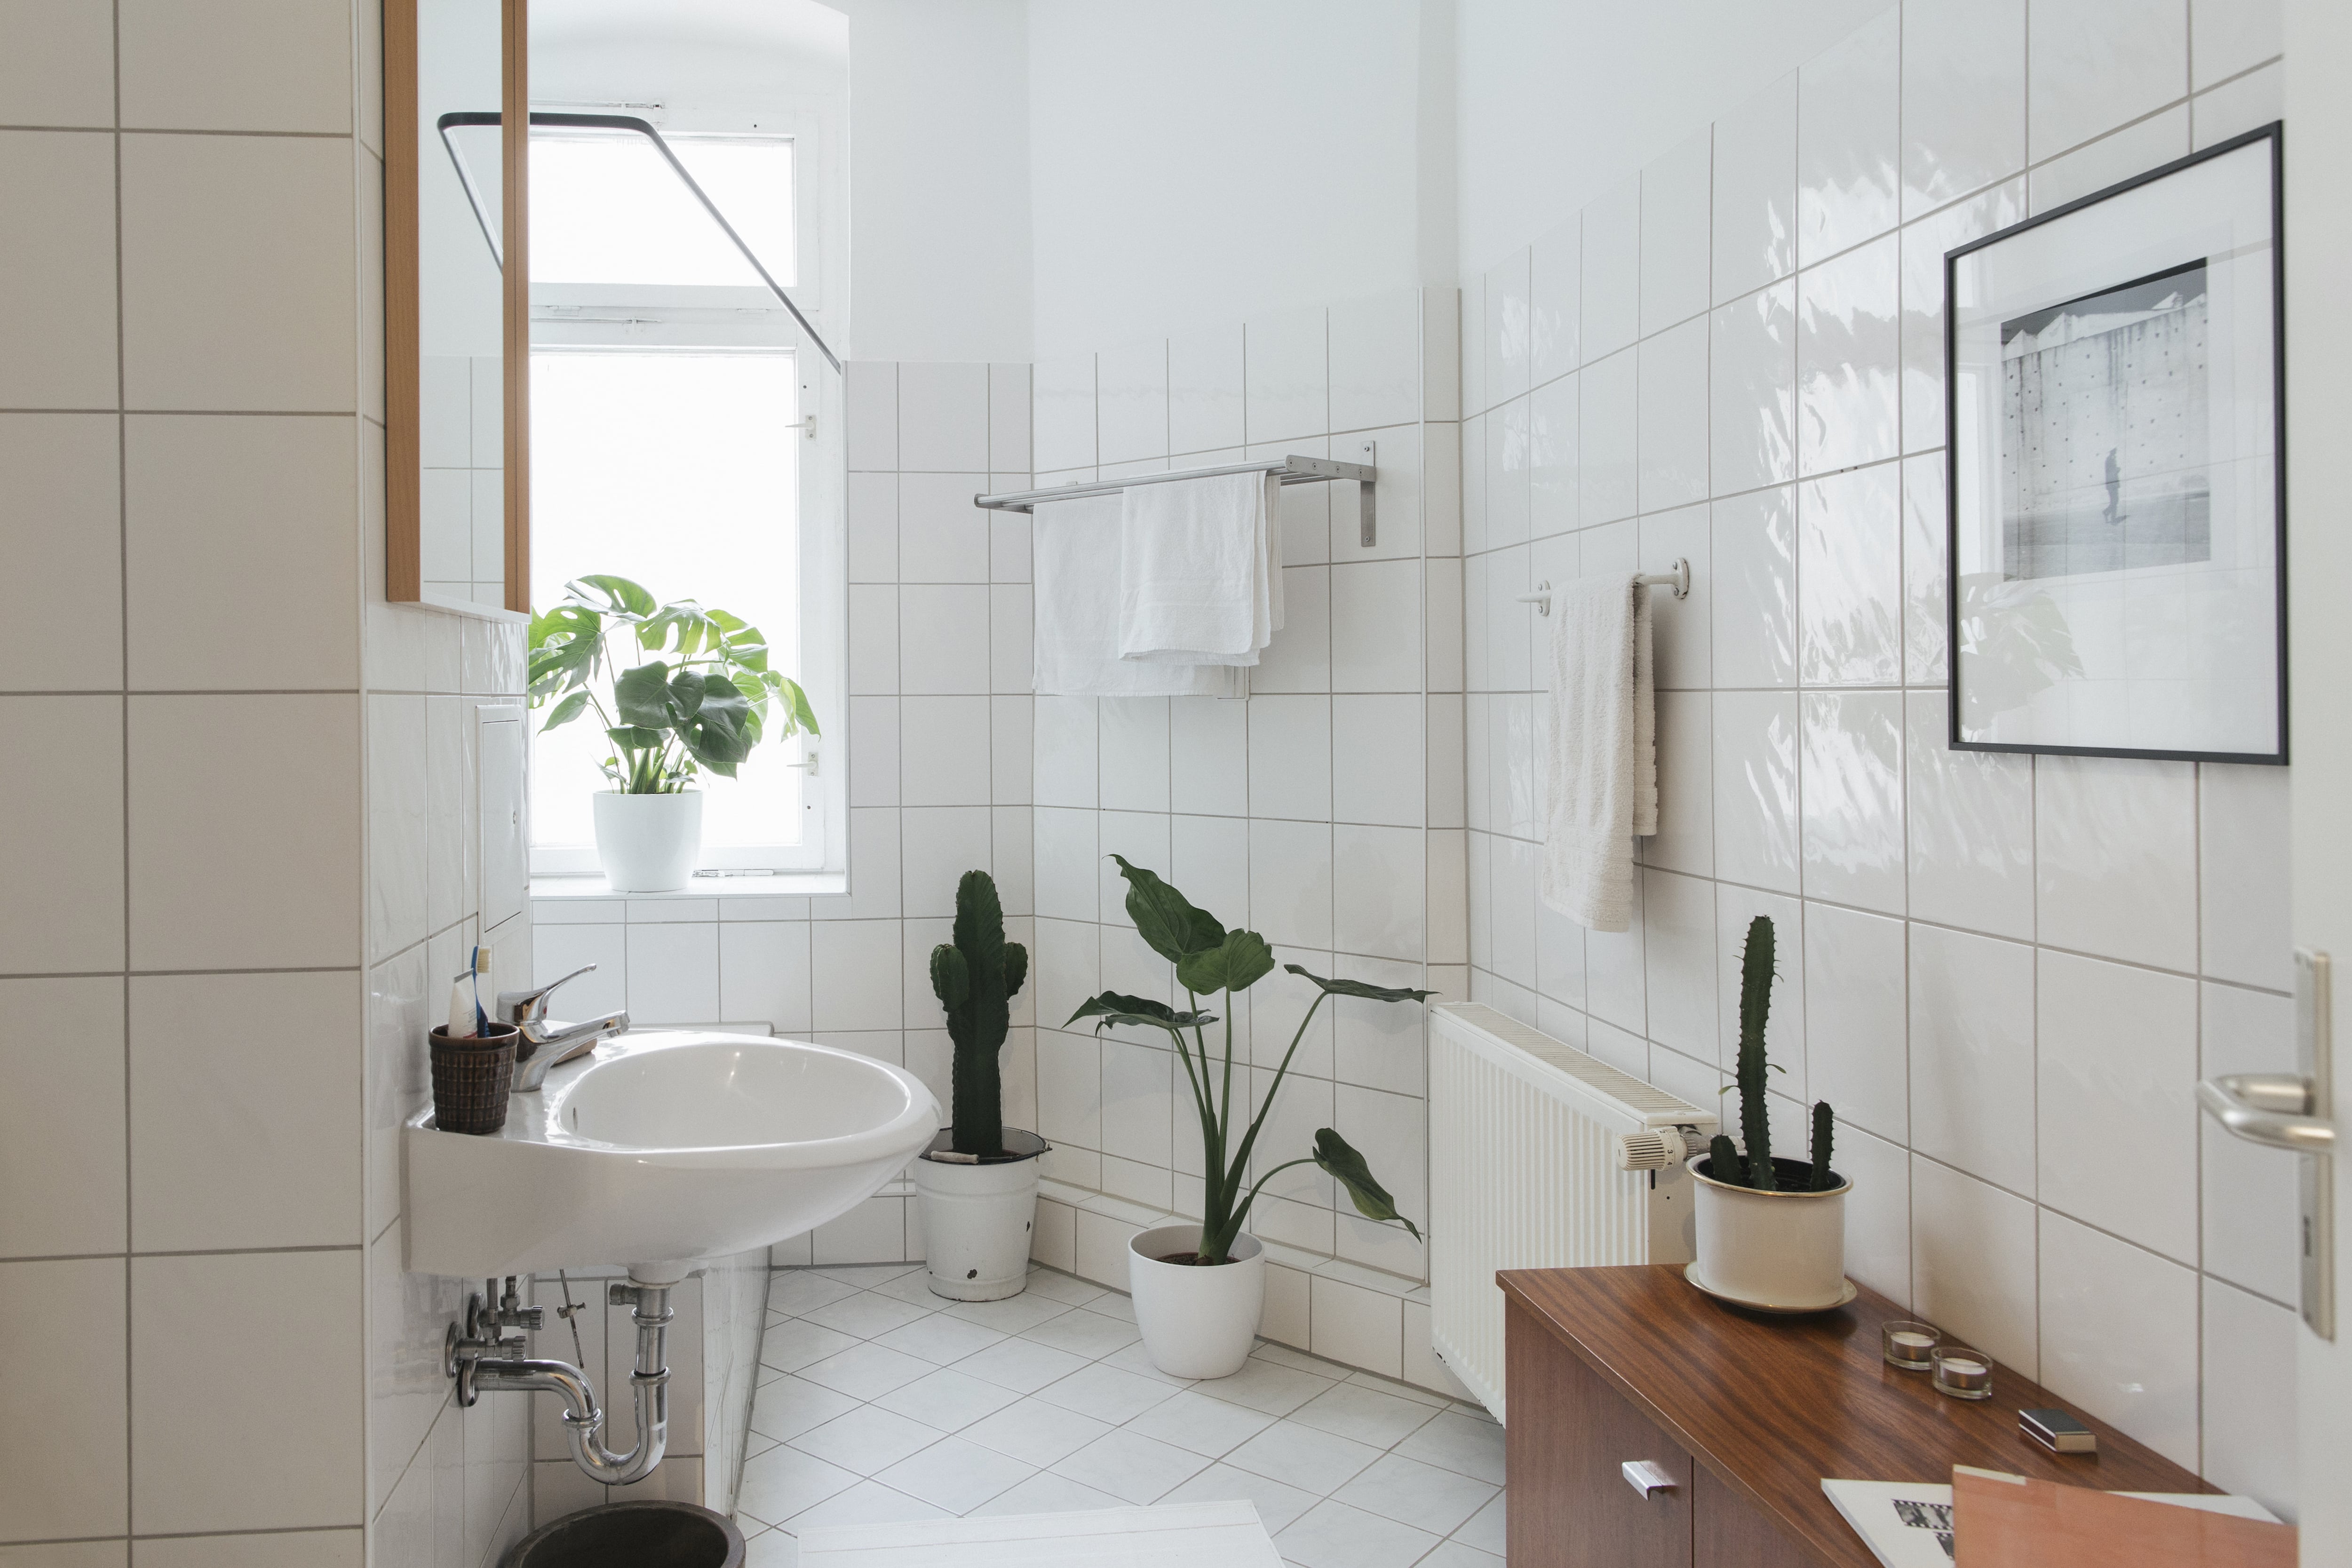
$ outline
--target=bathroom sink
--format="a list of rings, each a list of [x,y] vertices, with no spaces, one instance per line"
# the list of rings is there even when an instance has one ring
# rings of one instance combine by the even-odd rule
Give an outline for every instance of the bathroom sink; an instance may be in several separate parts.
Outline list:
[[[698,1031],[630,1032],[549,1073],[542,1089],[513,1096],[502,1131],[480,1136],[439,1131],[428,1107],[404,1126],[406,1268],[418,1273],[484,1277],[604,1264],[626,1265],[640,1281],[680,1279],[696,1262],[766,1247],[838,1216],[895,1178],[941,1125],[938,1101],[919,1079],[895,1066],[838,1049],[796,1041]]]

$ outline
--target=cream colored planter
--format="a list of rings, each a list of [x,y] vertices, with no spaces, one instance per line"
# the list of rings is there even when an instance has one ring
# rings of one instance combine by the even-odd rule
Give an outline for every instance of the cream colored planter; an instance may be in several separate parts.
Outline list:
[[[1246,1234],[1235,1237],[1226,1264],[1206,1267],[1162,1263],[1160,1257],[1197,1250],[1202,1230],[1198,1225],[1174,1225],[1139,1232],[1129,1242],[1129,1268],[1133,1304],[1146,1350],[1155,1366],[1170,1376],[1195,1379],[1223,1378],[1239,1371],[1255,1343],[1265,1301],[1265,1259],[1261,1243]]]
[[[605,792],[593,795],[593,824],[600,861],[610,886],[615,892],[662,892],[685,889],[698,861],[703,795],[696,790],[670,794],[641,795]]]
[[[1832,1190],[1761,1192],[1718,1182],[1700,1171],[1709,1156],[1700,1154],[1685,1163],[1694,1180],[1697,1284],[1711,1294],[1768,1310],[1796,1311],[1827,1310],[1851,1298],[1843,1272],[1843,1203],[1852,1183],[1843,1179]],[[1791,1162],[1775,1162],[1785,1181]]]

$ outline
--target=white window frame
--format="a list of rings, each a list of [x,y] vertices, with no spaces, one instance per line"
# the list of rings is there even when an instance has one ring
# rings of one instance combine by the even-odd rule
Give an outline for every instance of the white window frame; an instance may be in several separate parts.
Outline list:
[[[789,670],[806,691],[823,733],[765,744],[796,747],[804,767],[802,837],[795,846],[710,846],[703,853],[706,870],[835,879],[845,877],[847,854],[847,582],[843,377],[765,288],[533,284],[531,352],[617,349],[792,353],[799,403],[793,420],[803,444],[797,462],[800,616],[797,668]],[[838,139],[813,114],[787,128],[763,115],[761,123],[663,127],[665,136],[737,135],[793,143],[795,270],[801,281],[788,291],[839,353],[845,289],[825,310],[823,282],[829,273],[845,277],[844,224],[825,221],[845,171]],[[532,843],[530,867],[536,876],[589,876],[600,870],[593,847]],[[776,886],[762,876],[698,878],[696,891],[772,891]]]

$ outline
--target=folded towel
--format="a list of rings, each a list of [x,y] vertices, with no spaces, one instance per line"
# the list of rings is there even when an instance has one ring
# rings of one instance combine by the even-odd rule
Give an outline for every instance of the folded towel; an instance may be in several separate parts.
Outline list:
[[[1242,473],[1135,486],[1124,491],[1122,508],[1118,652],[1124,659],[1191,664],[1254,665],[1282,623],[1279,480],[1268,473]]]
[[[1629,574],[1580,579],[1553,593],[1551,633],[1546,670],[1549,738],[1545,764],[1548,799],[1539,890],[1546,904],[1591,930],[1620,932],[1629,928],[1633,906],[1633,838],[1656,834],[1658,811],[1652,621],[1648,592]]]
[[[1246,695],[1245,670],[1236,667],[1122,660],[1118,656],[1119,565],[1121,552],[1121,496],[1116,493],[1039,503],[1034,512],[1034,690],[1045,695]]]

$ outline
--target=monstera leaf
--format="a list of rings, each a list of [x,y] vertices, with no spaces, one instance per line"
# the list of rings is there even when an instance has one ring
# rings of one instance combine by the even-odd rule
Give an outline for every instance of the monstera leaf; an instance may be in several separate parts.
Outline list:
[[[1317,1132],[1313,1159],[1315,1163],[1347,1189],[1358,1211],[1369,1218],[1384,1223],[1392,1222],[1402,1225],[1418,1240],[1422,1236],[1412,1221],[1397,1212],[1391,1196],[1370,1173],[1363,1156],[1330,1128],[1323,1128]]]

